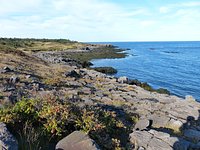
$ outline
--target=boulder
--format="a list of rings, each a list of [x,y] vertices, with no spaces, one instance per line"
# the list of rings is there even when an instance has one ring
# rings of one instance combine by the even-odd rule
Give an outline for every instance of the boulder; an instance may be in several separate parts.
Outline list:
[[[68,65],[73,66],[81,67],[80,63],[75,60],[69,58],[61,57],[63,56],[59,56],[57,55],[61,55],[63,54],[59,52],[55,52],[56,51],[52,52],[39,52],[34,54],[34,56],[35,56],[43,60],[51,63],[60,64]]]
[[[26,75],[25,78],[27,79],[31,78],[31,75]]]
[[[145,148],[143,149],[147,150],[188,150],[191,146],[191,144],[190,142],[183,139],[184,138],[170,136],[169,134],[164,132],[158,131],[152,129],[148,131],[136,131],[130,134],[130,140],[132,144],[133,142],[135,149]],[[196,145],[195,143],[193,146],[192,144],[192,148],[194,147],[198,147],[197,143]]]
[[[153,130],[153,129],[148,132],[150,133],[155,137],[153,138],[162,139],[162,141],[166,143],[171,147],[173,147],[173,149],[178,150],[187,150],[189,148],[190,144],[191,143],[187,141],[180,137],[171,136],[170,134],[165,132]]]
[[[139,147],[138,150],[145,150],[145,148],[143,147]]]
[[[173,150],[173,148],[168,144],[164,141],[160,139],[156,138],[155,138],[151,139],[151,140],[148,145],[147,149],[152,150]]]
[[[81,50],[86,50],[87,51],[91,50],[90,47],[86,46],[86,47],[81,48]]]
[[[117,81],[120,83],[128,83],[128,78],[125,76],[121,77],[119,77]]]
[[[113,45],[109,44],[105,44],[105,47],[111,48],[114,47]]]
[[[131,143],[133,143],[136,149],[140,147],[144,147],[146,148],[153,136],[153,135],[146,131],[136,131],[130,134],[130,139]]]
[[[95,143],[95,141],[91,139],[88,135],[81,131],[75,131],[69,135],[61,140],[61,141],[58,142],[56,146],[56,150],[100,150],[99,146]]]
[[[137,130],[144,130],[148,128],[151,124],[150,125],[150,120],[145,119],[141,119],[143,120],[140,120],[135,124],[134,129]]]
[[[118,73],[117,72],[117,70],[115,68],[111,67],[94,67],[93,69],[99,72],[111,75],[114,74]]]
[[[16,140],[13,136],[7,129],[5,124],[4,123],[0,123],[0,150],[18,150],[18,145]]]
[[[196,101],[194,97],[190,95],[187,95],[185,98],[185,100],[189,102]]]
[[[0,73],[3,73],[12,72],[13,70],[6,66],[7,67],[5,67],[2,69],[0,69]]]
[[[164,139],[170,138],[170,135],[171,134],[160,131],[157,131],[153,129],[152,129],[148,132],[151,133],[153,135],[155,135],[153,136],[159,139],[166,140]]]
[[[13,76],[9,79],[9,83],[13,83],[14,84],[20,81],[19,77],[15,76]]]
[[[167,125],[169,128],[174,130],[177,131],[182,128],[180,127],[183,127],[183,122],[182,122],[179,120],[171,119],[167,124]]]
[[[69,77],[80,78],[81,76],[77,71],[73,70],[69,72],[65,72],[64,75],[65,77]]]
[[[162,116],[158,115],[155,114],[149,117],[149,119],[153,121],[152,124],[152,126],[156,128],[165,127],[169,121],[170,119],[170,118],[164,115],[160,115]]]

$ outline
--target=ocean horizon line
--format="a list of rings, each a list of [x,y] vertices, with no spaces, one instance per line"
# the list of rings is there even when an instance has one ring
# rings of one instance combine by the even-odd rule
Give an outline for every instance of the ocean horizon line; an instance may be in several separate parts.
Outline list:
[[[200,40],[198,41],[192,41],[186,40],[188,41],[101,41],[87,42],[82,42],[85,43],[116,43],[121,42],[125,43],[134,42],[139,42],[137,43],[144,42],[150,42],[148,43],[153,42],[200,42]]]

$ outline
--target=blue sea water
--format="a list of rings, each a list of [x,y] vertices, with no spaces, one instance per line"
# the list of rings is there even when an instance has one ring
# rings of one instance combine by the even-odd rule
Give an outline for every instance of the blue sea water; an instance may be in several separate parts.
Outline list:
[[[143,82],[149,83],[152,87],[156,88],[160,88],[160,87],[168,89],[171,93],[179,96],[184,97],[187,95],[191,95],[199,101],[200,101],[200,41],[198,42],[114,42],[108,43],[124,49],[131,49],[124,51],[128,53],[128,55],[126,58],[114,59],[107,59],[91,60],[95,67],[106,66],[110,66],[115,68],[119,71],[115,76],[126,76],[132,79],[137,79]]]

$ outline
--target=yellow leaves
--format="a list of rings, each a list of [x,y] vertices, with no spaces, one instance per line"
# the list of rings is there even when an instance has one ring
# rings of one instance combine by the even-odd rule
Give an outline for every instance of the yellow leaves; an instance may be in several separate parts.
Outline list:
[[[92,112],[88,112],[85,110],[84,109],[82,117],[76,121],[77,126],[78,126],[84,130],[82,131],[86,131],[84,132],[88,133],[93,130],[95,130],[96,121],[95,119],[94,112],[90,111]]]
[[[12,121],[12,115],[10,114],[6,114],[8,115],[2,116],[0,118],[0,122],[9,123],[13,122]]]
[[[62,130],[59,126],[58,128],[58,124],[57,120],[53,119],[51,120],[47,120],[49,121],[45,124],[44,125],[48,132],[49,132],[56,135],[61,135]]]
[[[46,130],[49,133],[57,135],[61,135],[62,132],[65,127],[65,124],[67,124],[70,111],[69,107],[71,107],[66,103],[62,103],[55,97],[45,97],[47,98],[42,100],[34,99],[23,99],[15,104],[13,107],[8,107],[10,108],[0,110],[0,120],[1,122],[17,124],[19,123],[23,124],[25,120],[26,121],[33,123],[37,122],[37,124],[41,124]]]
[[[120,140],[113,138],[112,137],[112,142],[115,146],[115,150],[122,150],[120,146]]]
[[[139,117],[135,116],[132,116],[131,118],[133,122],[133,123],[137,123],[139,121]]]
[[[30,124],[34,125],[33,128],[44,131],[45,134],[50,137],[54,137],[58,138],[60,136],[65,135],[69,132],[76,130],[82,130],[87,133],[101,144],[104,148],[108,147],[111,149],[120,149],[121,147],[119,136],[126,133],[130,128],[126,126],[126,122],[124,125],[124,120],[132,120],[130,117],[127,119],[124,115],[122,120],[119,114],[115,111],[104,109],[98,106],[92,106],[88,107],[80,108],[68,102],[68,103],[61,100],[54,96],[47,96],[43,99],[23,99],[22,101],[18,102],[12,107],[0,109],[0,121],[7,123],[12,123],[14,127],[18,126],[18,127],[22,125],[28,121]]]
[[[35,104],[37,100],[29,99],[31,100],[22,99],[20,102],[16,103],[17,104],[13,107],[13,111],[16,112],[22,112],[20,113],[30,114],[34,112],[36,108],[34,108],[35,106]]]
[[[120,128],[124,128],[125,127],[122,121],[117,121],[116,126]]]
[[[11,111],[9,107],[8,108],[0,109],[0,122],[9,123],[14,123],[14,118],[18,117],[16,115],[16,114]]]
[[[68,120],[67,120],[69,116],[69,111],[68,107],[70,107],[66,104],[60,104],[58,101],[54,100],[53,99],[53,104],[51,103],[43,103],[43,106],[39,112],[38,111],[38,116],[41,118],[45,119],[48,122],[44,124],[44,125],[48,132],[53,133],[51,134],[61,135],[62,129],[62,128]]]

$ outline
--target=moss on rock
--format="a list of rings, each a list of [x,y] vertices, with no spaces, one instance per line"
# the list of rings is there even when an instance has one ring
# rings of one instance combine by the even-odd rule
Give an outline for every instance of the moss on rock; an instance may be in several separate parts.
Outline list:
[[[92,68],[95,70],[102,73],[109,74],[110,75],[118,73],[117,72],[117,70],[115,68],[111,67],[94,67],[96,68]]]

